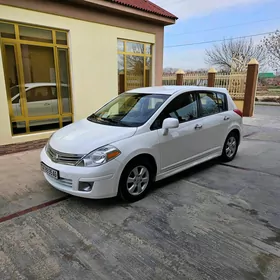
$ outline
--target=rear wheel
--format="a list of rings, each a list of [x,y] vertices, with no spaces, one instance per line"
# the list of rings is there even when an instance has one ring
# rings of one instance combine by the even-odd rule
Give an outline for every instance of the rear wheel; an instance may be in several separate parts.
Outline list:
[[[222,161],[227,162],[232,161],[235,157],[237,153],[239,144],[239,138],[238,133],[234,132],[231,132],[227,137],[223,148],[223,152],[221,157]]]
[[[143,160],[139,159],[128,164],[122,173],[119,185],[119,196],[124,200],[130,202],[134,202],[144,198],[154,180],[154,174],[152,166],[148,163]]]

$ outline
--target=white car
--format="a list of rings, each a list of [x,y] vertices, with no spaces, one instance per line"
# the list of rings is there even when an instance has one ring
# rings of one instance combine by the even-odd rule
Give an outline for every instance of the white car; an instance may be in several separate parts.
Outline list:
[[[45,116],[55,115],[59,114],[58,106],[57,89],[57,83],[26,83],[25,85],[26,99],[28,115],[33,117],[38,116],[47,115]],[[16,117],[22,115],[22,106],[20,98],[20,91],[19,86],[14,86],[10,89],[12,98],[11,97],[13,113]],[[63,111],[67,113],[70,112],[69,93],[69,89],[67,84],[61,84],[62,105]],[[49,119],[41,119],[34,122],[29,122],[30,126],[46,125],[59,122],[59,120],[55,118],[51,118]],[[15,123],[16,128],[25,127],[25,123],[19,122]],[[67,117],[69,118],[65,118],[66,121],[71,121],[71,117]]]
[[[118,195],[126,201],[135,201],[144,197],[153,183],[196,165],[220,156],[223,161],[231,161],[236,155],[242,136],[242,113],[236,106],[226,89],[218,88],[183,86],[161,86],[135,89],[121,94],[109,102],[89,117],[69,125],[55,132],[41,152],[41,167],[47,181],[54,187],[64,192],[77,196],[88,198],[104,198],[113,197]]]

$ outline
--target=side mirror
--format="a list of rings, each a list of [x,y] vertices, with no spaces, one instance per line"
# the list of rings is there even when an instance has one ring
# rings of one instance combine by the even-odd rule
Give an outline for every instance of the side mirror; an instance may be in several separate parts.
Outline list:
[[[168,134],[168,130],[174,128],[178,128],[179,126],[179,120],[174,118],[168,118],[163,121],[162,129],[163,127],[163,135],[167,135]]]

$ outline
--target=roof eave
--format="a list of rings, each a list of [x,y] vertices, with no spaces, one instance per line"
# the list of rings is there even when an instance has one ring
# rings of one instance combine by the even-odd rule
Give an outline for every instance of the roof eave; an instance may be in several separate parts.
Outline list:
[[[115,3],[107,1],[101,0],[72,0],[72,2],[75,2],[84,5],[94,7],[92,6],[98,7],[98,8],[112,11],[116,13],[126,14],[131,16],[140,18],[144,18],[148,20],[164,26],[175,24],[175,23],[178,18],[174,16],[174,18],[163,16],[148,12],[129,7]]]

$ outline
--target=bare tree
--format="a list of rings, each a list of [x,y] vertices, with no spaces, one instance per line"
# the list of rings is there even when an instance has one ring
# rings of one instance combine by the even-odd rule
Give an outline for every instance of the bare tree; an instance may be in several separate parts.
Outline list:
[[[177,68],[170,67],[166,67],[163,69],[163,73],[166,74],[175,74],[177,70],[180,70]]]
[[[255,45],[252,39],[247,40],[242,38],[243,39],[235,40],[223,41],[220,45],[216,44],[210,50],[206,50],[206,57],[205,61],[210,67],[215,66],[220,70],[228,72],[230,71],[239,72],[246,71],[247,65],[251,58],[257,59],[262,68],[266,63],[266,57],[265,48],[261,45]]]
[[[276,69],[280,67],[280,31],[278,30],[276,30],[276,32],[272,34],[271,34],[267,37],[265,37],[262,41],[263,46],[266,50],[268,59],[268,62],[270,66],[276,68]]]

